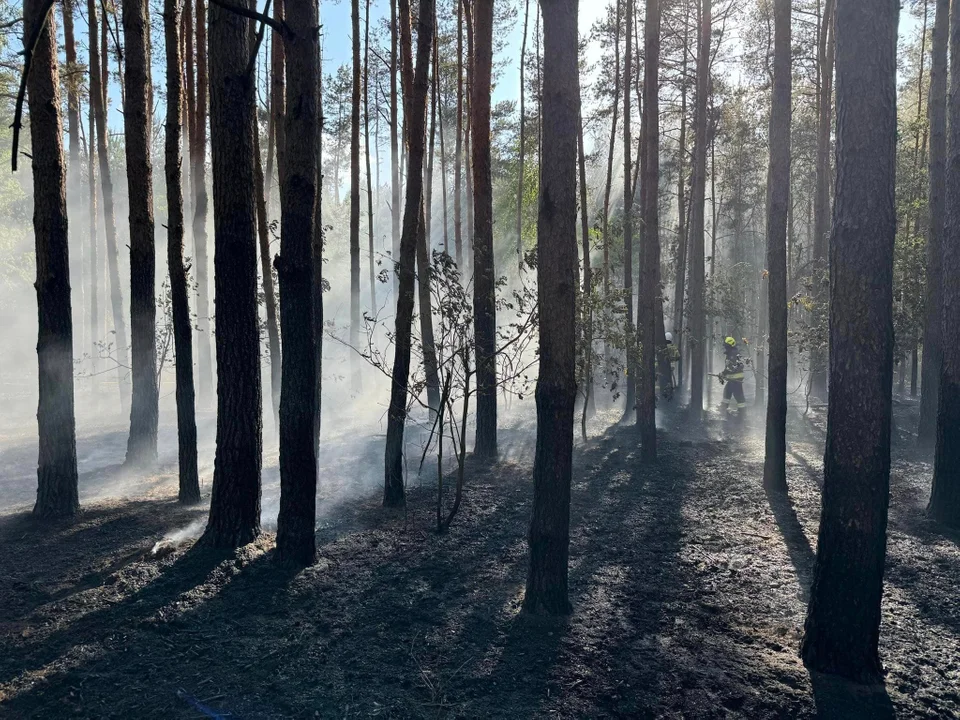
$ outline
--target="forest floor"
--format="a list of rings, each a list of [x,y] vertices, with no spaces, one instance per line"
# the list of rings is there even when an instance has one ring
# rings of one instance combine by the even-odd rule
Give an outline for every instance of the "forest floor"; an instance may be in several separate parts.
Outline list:
[[[519,613],[527,562],[525,538],[531,503],[532,438],[529,422],[502,433],[505,461],[489,468],[470,465],[463,509],[447,535],[434,534],[435,487],[412,480],[406,514],[382,511],[370,461],[379,458],[379,439],[321,475],[320,560],[310,569],[294,573],[273,563],[271,534],[234,553],[218,554],[194,548],[189,529],[201,526],[206,510],[177,506],[172,473],[155,476],[143,495],[113,500],[90,492],[78,523],[37,527],[22,507],[0,513],[0,717],[233,718],[542,718],[798,718],[960,718],[960,540],[923,516],[931,467],[904,436],[895,449],[881,651],[888,672],[884,686],[861,687],[806,671],[797,655],[812,572],[818,520],[824,418],[791,410],[788,452],[789,500],[763,493],[761,418],[751,416],[745,430],[726,431],[716,422],[695,437],[666,417],[657,465],[639,463],[635,428],[610,424],[612,412],[594,420],[595,437],[575,450],[570,583],[574,614],[563,620],[534,619]],[[323,493],[333,474],[355,490],[324,504]],[[12,491],[9,472],[0,481],[4,501],[30,502]],[[93,484],[119,470],[109,464],[81,478]],[[899,425],[912,426],[915,404],[898,406]],[[18,458],[16,447],[3,457],[6,464]]]

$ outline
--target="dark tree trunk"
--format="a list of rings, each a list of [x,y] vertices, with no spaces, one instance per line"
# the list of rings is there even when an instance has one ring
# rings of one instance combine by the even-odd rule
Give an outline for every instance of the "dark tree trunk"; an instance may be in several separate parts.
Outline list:
[[[583,397],[584,401],[582,421],[582,434],[586,440],[586,419],[594,414],[595,410],[593,383],[593,326],[592,297],[593,276],[591,262],[591,244],[589,230],[588,189],[587,182],[582,113],[582,96],[580,92],[578,79],[578,98],[579,102],[577,126],[578,142],[578,163],[583,264],[582,309],[581,317],[583,337],[584,366],[583,375]]]
[[[543,152],[540,164],[540,191],[538,221],[538,290],[540,313],[540,366],[536,392],[537,414],[537,437],[534,470],[534,502],[529,534],[530,562],[523,605],[525,612],[560,615],[572,612],[568,594],[568,565],[574,407],[576,400],[576,323],[577,267],[576,219],[578,114],[580,106],[578,63],[578,0],[541,0],[544,21]]]
[[[947,209],[945,205],[947,133],[946,113],[947,93],[948,33],[950,5],[949,0],[937,0],[933,36],[928,115],[930,130],[929,179],[929,218],[926,253],[926,289],[923,344],[923,361],[921,369],[921,396],[918,441],[922,447],[933,448],[936,444],[939,384],[942,348],[940,315],[942,304],[942,239]]]
[[[260,486],[262,435],[260,364],[257,295],[254,129],[254,85],[246,70],[253,44],[249,21],[214,4],[210,9],[210,103],[214,214],[216,343],[218,376],[217,393],[217,429],[215,463],[209,521],[202,541],[214,547],[235,548],[253,541],[260,533]],[[239,7],[253,9],[252,0],[240,0]]]
[[[454,217],[455,259],[459,268],[463,270],[463,246],[462,197],[463,185],[462,181],[463,149],[463,101],[464,97],[463,84],[463,7],[461,0],[454,0],[457,8],[457,86],[456,113],[457,117],[454,164]]]
[[[369,93],[370,4],[372,0],[366,0],[365,11],[365,31],[363,72],[364,76],[364,139],[366,174],[367,198],[368,244],[369,283],[370,299],[370,315],[375,315],[377,311],[377,304],[374,238],[375,234],[374,225],[374,198],[373,194],[370,151],[370,116]]]
[[[609,225],[610,203],[611,199],[619,107],[620,73],[620,53],[619,49],[621,9],[620,0],[617,0],[615,12],[614,51],[615,64],[614,69],[614,92],[612,106],[612,115],[607,164],[606,182],[604,195],[602,225],[603,245],[603,266],[602,271],[603,297],[608,310],[610,298],[610,251],[611,247]],[[610,364],[610,348],[605,338],[604,356],[608,371]]]
[[[260,152],[259,131],[256,127],[254,134],[255,150],[254,154],[256,185],[257,219],[260,265],[263,289],[271,375],[271,404],[273,413],[275,432],[279,434],[279,414],[282,379],[282,357],[278,324],[277,302],[272,271],[269,224],[265,187],[265,180]]]
[[[475,335],[477,366],[477,426],[474,452],[479,457],[493,460],[497,455],[497,379],[496,356],[496,280],[493,249],[493,201],[490,140],[491,108],[491,81],[493,46],[493,0],[474,0],[474,37],[471,70],[470,128],[474,187],[474,300]]]
[[[282,380],[280,454],[281,495],[277,537],[278,558],[306,565],[313,562],[316,553],[315,534],[317,472],[316,418],[318,409],[317,360],[314,318],[314,251],[315,207],[318,190],[316,165],[318,112],[318,84],[319,62],[317,36],[311,29],[317,25],[317,4],[312,0],[286,0],[286,20],[297,40],[289,44],[286,58],[287,106],[284,113],[286,128],[286,158],[281,177],[281,251],[276,261],[281,287],[281,318],[284,341]]]
[[[209,275],[207,223],[208,199],[205,170],[206,166],[208,77],[207,16],[206,0],[196,0],[196,48],[197,56],[196,101],[194,125],[196,157],[193,161],[191,184],[195,195],[193,206],[194,214],[192,227],[195,251],[196,278],[198,297],[197,313],[198,335],[198,393],[201,402],[206,406],[212,399],[215,389],[211,351],[212,334],[209,301]]]
[[[689,287],[690,306],[689,333],[690,382],[691,396],[689,407],[691,419],[698,422],[702,417],[706,346],[709,340],[705,310],[705,206],[708,105],[710,90],[710,63],[712,28],[712,0],[702,0],[697,68],[697,86],[695,103],[693,169],[691,185]]]
[[[687,78],[689,35],[689,11],[688,0],[684,0],[683,9],[683,39],[682,44],[680,124],[678,150],[678,179],[677,183],[678,205],[678,234],[674,283],[673,329],[674,341],[679,353],[677,380],[681,385],[683,381],[683,355],[685,348],[683,337],[685,292],[688,250],[687,204],[686,189],[687,178],[685,170],[687,161]]]
[[[352,50],[353,72],[351,112],[350,221],[350,345],[355,348],[359,348],[361,319],[360,300],[360,133],[361,113],[361,48],[359,0],[352,0],[351,18],[352,22]],[[351,386],[355,391],[360,389],[361,383],[359,356],[355,353],[351,353]]]
[[[105,229],[106,251],[114,331],[114,340],[118,373],[121,410],[125,413],[128,407],[129,385],[127,381],[128,355],[127,337],[119,269],[119,261],[112,180],[107,145],[108,132],[105,106],[106,100],[106,89],[104,79],[107,75],[101,62],[106,60],[107,50],[104,44],[102,59],[97,39],[97,0],[88,0],[90,92],[96,126],[96,141],[99,164]],[[105,31],[107,19],[103,17],[103,27]]]
[[[391,17],[390,92],[390,132],[391,154],[391,211],[392,233],[392,270],[394,270],[400,261],[401,225],[401,189],[399,143],[399,108],[398,85],[398,32],[397,3],[401,0],[389,0]],[[393,288],[398,293],[399,279],[394,272]]]
[[[181,23],[180,0],[165,0],[163,16],[166,48],[166,85],[165,170],[168,211],[167,228],[167,256],[170,280],[176,361],[176,396],[178,427],[179,499],[181,503],[196,503],[200,501],[197,455],[197,438],[192,347],[192,325],[190,315],[186,269],[183,256],[184,228],[183,193],[181,171],[181,116],[183,96],[179,30]]]
[[[787,225],[790,196],[790,138],[792,90],[791,45],[791,0],[774,0],[774,62],[769,135],[770,150],[767,193],[767,246],[769,339],[768,350],[768,394],[765,443],[764,488],[777,491],[786,491],[786,459],[787,365],[788,358],[787,335]]]
[[[807,667],[864,682],[882,682],[882,670],[878,652],[889,489],[893,348],[892,285],[895,234],[896,100],[896,64],[898,5],[888,0],[838,0],[836,12],[837,58],[837,179],[830,251],[830,396],[824,470],[823,500],[813,584],[801,653]]]
[[[271,41],[270,98],[269,132],[273,131],[267,141],[274,146],[278,178],[282,172],[285,156],[285,124],[283,114],[285,110],[286,84],[284,72],[285,58],[285,51],[283,39],[274,34]],[[267,183],[266,194],[268,205],[273,181],[273,159],[269,144],[265,179]],[[278,22],[284,22],[284,0],[274,0],[273,17]]]
[[[96,397],[94,401],[96,407],[99,407],[100,397],[98,343],[103,339],[99,303],[99,283],[101,275],[102,261],[98,247],[99,243],[96,162],[95,139],[96,135],[94,105],[92,101],[88,105],[87,175],[88,179],[89,207],[89,286],[90,309],[88,346],[86,351],[91,354],[91,365],[93,388]]]
[[[78,89],[80,85],[79,78],[73,74],[77,71],[76,45],[74,34],[74,7],[73,0],[63,0],[62,10],[63,16],[64,49],[68,76],[66,80],[67,96],[67,110],[69,150],[69,161],[68,170],[69,174],[74,181],[78,181],[80,176],[80,123]]]
[[[434,73],[434,83],[436,87],[436,93],[440,106],[438,114],[438,126],[440,145],[441,189],[443,229],[443,251],[449,255],[448,202],[447,197],[447,170],[443,122],[443,103],[442,86],[440,82],[440,73]],[[434,62],[436,67],[440,67],[438,44],[434,44]]]
[[[818,98],[818,130],[816,180],[814,203],[814,232],[813,245],[815,269],[819,275],[827,270],[827,245],[830,217],[830,184],[831,162],[830,158],[831,142],[834,57],[834,10],[836,0],[826,0],[819,31],[818,60],[820,83]],[[811,366],[811,394],[826,400],[826,359],[821,349],[815,348],[811,352],[810,362]],[[814,309],[813,325],[818,327],[820,315],[825,311],[826,288],[819,278],[815,278],[817,297]]]
[[[39,400],[37,416],[39,430],[38,491],[33,513],[39,519],[75,516],[79,509],[74,405],[72,312],[70,291],[66,184],[56,43],[56,29],[52,13],[46,13],[43,0],[24,0],[24,46],[28,48],[35,29],[42,23],[47,23],[32,54],[32,67],[27,80],[27,89],[34,192],[34,227],[37,276]]]
[[[418,22],[417,61],[409,106],[411,115],[407,120],[409,147],[407,154],[408,167],[406,193],[399,261],[399,285],[395,339],[395,352],[385,453],[385,479],[383,504],[388,507],[402,506],[405,501],[403,473],[403,436],[406,413],[410,360],[417,237],[421,220],[426,113],[426,102],[429,78],[429,62],[434,31],[434,0],[421,0]],[[410,13],[409,0],[400,0],[402,17],[409,24]]]
[[[474,82],[474,44],[473,13],[472,0],[463,0],[467,49],[467,62],[465,86],[465,116],[466,124],[464,130],[465,195],[466,213],[464,246],[464,263],[461,269],[464,276],[469,276],[472,272],[470,266],[473,259],[473,246],[475,231],[474,206],[475,198],[472,154],[473,118],[471,110],[473,80]]]
[[[645,21],[643,105],[644,127],[642,150],[644,156],[641,199],[643,218],[643,251],[641,255],[639,302],[640,382],[638,412],[637,418],[641,442],[641,458],[649,462],[657,459],[656,430],[656,380],[658,347],[662,347],[662,309],[658,301],[660,293],[659,186],[659,70],[661,13],[659,0],[647,0]]]
[[[322,47],[318,44],[319,63],[316,75],[317,120],[314,124],[315,134],[315,167],[314,171],[316,187],[314,207],[314,223],[312,237],[313,261],[313,285],[312,289],[315,367],[316,379],[316,403],[314,436],[317,456],[319,456],[319,442],[321,427],[322,375],[323,329],[324,325],[323,302],[323,256],[324,234],[322,217],[323,149],[323,101],[322,68],[323,64]]]
[[[519,63],[520,77],[519,118],[518,174],[516,222],[516,246],[518,258],[518,262],[522,267],[523,261],[522,218],[524,189],[525,135],[526,120],[525,97],[525,73],[526,51],[528,32],[529,8],[530,0],[525,0],[524,20],[520,59]]]
[[[152,115],[150,64],[149,9],[147,0],[128,0],[122,3],[125,73],[124,127],[129,205],[131,288],[131,371],[133,387],[126,464],[135,466],[154,462],[157,456],[158,404],[158,381],[156,355],[155,253],[151,149]]]
[[[960,3],[955,3],[950,12],[951,80],[949,153],[946,170],[946,201],[947,212],[945,228],[942,238],[942,277],[951,279],[943,284],[939,317],[941,323],[943,345],[937,429],[937,437],[933,484],[928,513],[936,520],[949,526],[960,527],[960,284],[958,280],[960,276]]]
[[[632,220],[634,193],[632,186],[631,159],[632,146],[631,125],[631,79],[633,56],[633,46],[632,37],[634,24],[635,0],[626,0],[625,23],[625,45],[623,83],[623,121],[624,135],[623,139],[624,165],[623,175],[624,189],[623,227],[624,237],[624,272],[623,285],[625,308],[626,336],[626,399],[625,418],[633,413],[639,413],[636,396],[636,345],[633,298],[633,226]]]

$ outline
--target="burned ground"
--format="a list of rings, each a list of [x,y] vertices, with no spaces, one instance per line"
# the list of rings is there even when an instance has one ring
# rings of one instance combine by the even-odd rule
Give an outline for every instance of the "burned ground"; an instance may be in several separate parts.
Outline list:
[[[435,489],[429,477],[411,482],[407,513],[386,513],[371,485],[322,512],[317,565],[299,573],[275,565],[270,534],[234,554],[211,554],[175,532],[202,523],[206,510],[180,507],[151,484],[151,497],[89,501],[78,523],[38,527],[23,511],[0,516],[0,715],[7,717],[362,717],[427,718],[736,717],[939,718],[960,716],[960,540],[924,518],[930,465],[907,451],[909,438],[900,441],[894,465],[881,651],[888,674],[884,687],[864,688],[806,672],[797,656],[818,523],[822,417],[791,412],[788,463],[789,498],[766,496],[762,488],[762,446],[750,429],[730,433],[713,426],[695,436],[667,418],[657,466],[640,465],[635,427],[611,426],[575,452],[570,583],[575,614],[563,621],[532,618],[519,613],[526,568],[525,534],[532,500],[528,425],[504,433],[508,460],[492,467],[469,466],[465,505],[448,535],[433,533]],[[337,472],[345,485],[358,470],[345,461],[323,473],[321,487]]]

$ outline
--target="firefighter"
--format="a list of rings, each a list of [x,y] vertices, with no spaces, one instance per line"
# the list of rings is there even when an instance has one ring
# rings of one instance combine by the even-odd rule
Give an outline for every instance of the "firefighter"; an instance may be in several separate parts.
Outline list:
[[[741,416],[746,404],[743,387],[745,364],[738,350],[736,340],[732,337],[726,337],[724,341],[725,367],[718,377],[724,386],[724,400],[728,405],[727,411],[730,418],[737,418]]]

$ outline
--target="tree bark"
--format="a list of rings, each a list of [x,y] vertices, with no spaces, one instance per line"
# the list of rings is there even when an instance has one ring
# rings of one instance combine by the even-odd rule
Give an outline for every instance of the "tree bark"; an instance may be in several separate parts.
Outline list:
[[[687,179],[685,171],[687,159],[687,102],[688,92],[687,85],[689,42],[689,9],[688,0],[683,1],[683,37],[682,42],[680,123],[677,161],[678,165],[677,193],[678,199],[678,234],[674,283],[673,328],[674,342],[679,354],[677,383],[682,385],[684,372],[683,360],[685,345],[683,331],[688,249],[687,205],[686,188]]]
[[[463,8],[461,0],[454,0],[457,8],[457,89],[456,112],[457,116],[454,163],[454,223],[455,247],[455,259],[458,266],[463,270],[462,209],[462,174],[463,152],[463,101],[464,97],[463,86]]]
[[[210,7],[210,103],[214,225],[217,387],[217,430],[215,464],[209,520],[202,542],[214,547],[233,548],[249,543],[260,534],[260,486],[262,435],[260,364],[257,295],[254,130],[255,107],[254,82],[245,74],[253,43],[250,21],[215,4]],[[239,0],[241,8],[252,9],[252,0]],[[198,123],[198,134],[202,134],[203,123]]]
[[[181,3],[177,0],[165,0],[163,16],[166,48],[166,89],[165,170],[168,211],[167,226],[167,257],[170,280],[176,361],[176,396],[178,427],[179,493],[180,503],[196,503],[200,501],[200,494],[197,459],[197,438],[192,347],[192,326],[189,306],[187,276],[183,255],[184,235],[183,194],[181,172],[181,121],[183,98],[179,29],[181,24]]]
[[[87,174],[88,178],[89,208],[89,222],[89,296],[90,302],[89,331],[87,352],[91,354],[91,366],[95,407],[99,407],[100,396],[98,344],[102,339],[102,327],[99,304],[99,283],[102,272],[102,260],[98,249],[99,241],[96,162],[96,152],[95,141],[96,135],[94,105],[92,101],[88,104]]]
[[[368,238],[368,252],[370,307],[370,315],[376,315],[377,309],[376,272],[374,241],[375,232],[374,227],[373,193],[370,151],[370,120],[369,87],[370,7],[371,0],[366,0],[365,11],[365,31],[363,71],[364,99],[364,140],[366,171]]]
[[[516,243],[518,262],[522,267],[523,261],[522,219],[524,186],[525,138],[526,115],[525,104],[525,66],[528,31],[529,9],[530,0],[525,0],[524,20],[520,60],[519,133],[518,162],[518,178],[516,224]]]
[[[613,77],[615,78],[610,137],[607,164],[606,183],[604,196],[602,225],[603,243],[603,296],[608,312],[610,299],[610,252],[611,248],[609,226],[610,203],[611,199],[619,106],[620,74],[620,53],[619,49],[621,8],[620,0],[617,0],[615,10],[614,52],[615,64]],[[608,343],[605,339],[605,361],[609,371],[610,359],[610,349]]]
[[[591,262],[591,244],[589,230],[588,189],[587,182],[582,113],[582,94],[580,88],[578,75],[578,116],[577,120],[578,160],[583,267],[582,304],[581,318],[583,335],[584,368],[583,379],[583,393],[584,407],[582,432],[585,440],[586,434],[585,422],[588,416],[592,416],[595,411],[593,383],[593,325],[592,298],[593,276]]]
[[[660,293],[659,186],[659,70],[661,13],[659,0],[647,0],[645,21],[643,105],[645,131],[641,148],[645,158],[642,179],[641,201],[643,214],[643,251],[641,255],[639,302],[639,336],[641,355],[639,402],[637,418],[641,442],[641,459],[654,462],[657,457],[656,430],[656,379],[658,350],[662,347],[662,309],[658,302]]]
[[[278,322],[277,303],[272,270],[269,224],[265,187],[266,181],[263,170],[260,152],[259,131],[256,127],[254,133],[255,150],[254,155],[255,163],[257,222],[260,263],[264,300],[271,378],[271,402],[275,431],[279,435],[279,417],[282,381],[282,355]]]
[[[390,102],[391,181],[392,258],[392,270],[396,269],[400,261],[401,225],[401,213],[400,209],[401,195],[399,144],[399,109],[398,86],[398,30],[397,3],[401,0],[389,0],[391,9]],[[395,294],[399,292],[399,279],[395,272],[393,285]]]
[[[950,69],[951,73],[949,154],[946,170],[946,223],[942,239],[942,277],[951,279],[943,284],[939,317],[942,329],[942,361],[940,378],[936,449],[932,492],[927,512],[931,517],[947,526],[960,527],[960,284],[956,281],[960,274],[960,2],[950,9]]]
[[[632,179],[631,166],[632,139],[631,134],[631,79],[633,55],[632,35],[634,26],[635,0],[626,0],[625,25],[625,43],[623,85],[623,109],[624,197],[623,220],[624,242],[624,271],[623,288],[624,292],[626,331],[626,403],[625,416],[639,412],[636,395],[636,344],[633,299],[633,225],[632,218],[634,194],[631,184]]]
[[[537,415],[537,436],[534,470],[534,503],[528,538],[530,561],[523,604],[525,612],[555,615],[569,614],[572,608],[568,595],[568,567],[574,407],[576,399],[576,329],[577,261],[576,225],[577,207],[577,133],[580,102],[578,60],[578,0],[541,0],[544,21],[543,152],[540,164],[540,193],[538,217],[538,297],[540,309],[540,365],[536,393]]]
[[[474,453],[479,457],[493,460],[497,455],[497,379],[496,356],[496,281],[493,248],[493,200],[490,139],[491,109],[491,81],[493,46],[493,0],[474,0],[474,35],[470,90],[471,144],[474,186],[474,299],[475,337],[477,364],[477,426]]]
[[[791,0],[774,0],[774,63],[769,132],[770,149],[767,194],[767,245],[769,342],[768,347],[768,394],[765,442],[764,488],[780,492],[786,492],[786,458],[787,368],[788,357],[787,336],[787,226],[790,197],[790,133],[792,109],[791,24]]]
[[[939,383],[942,350],[940,313],[942,306],[942,239],[947,209],[945,205],[947,125],[946,121],[949,8],[949,0],[937,0],[934,24],[928,112],[930,131],[929,178],[929,220],[926,251],[926,290],[923,343],[923,360],[921,370],[921,396],[918,441],[921,447],[933,448],[936,442]]]
[[[830,251],[830,396],[825,457],[823,501],[812,589],[801,654],[807,667],[864,682],[883,682],[878,649],[889,489],[893,348],[892,285],[895,234],[896,100],[896,64],[898,5],[888,0],[838,0],[836,10],[837,68],[837,179]]]
[[[273,131],[267,141],[275,147],[275,154],[278,178],[282,172],[285,156],[285,125],[283,114],[285,110],[286,84],[284,72],[285,58],[285,50],[282,38],[273,33],[271,44],[271,70],[269,131]],[[273,181],[273,157],[268,146],[266,177],[266,197],[269,206],[270,191]],[[280,23],[284,22],[284,0],[274,0],[273,13],[274,20]]]
[[[407,404],[415,275],[416,249],[422,203],[426,108],[429,74],[429,62],[434,30],[434,0],[421,0],[418,22],[417,59],[410,104],[410,116],[407,120],[409,144],[407,182],[399,261],[399,285],[395,339],[395,351],[385,453],[385,479],[383,505],[389,507],[403,506],[405,500],[403,470],[403,436]],[[409,0],[400,0],[401,17],[410,18]]]
[[[208,239],[207,231],[208,197],[205,172],[207,141],[207,98],[209,87],[208,78],[207,15],[206,0],[196,0],[196,42],[197,62],[195,119],[194,123],[196,158],[193,163],[191,180],[195,196],[193,206],[194,214],[192,226],[195,249],[196,276],[198,297],[197,316],[198,332],[198,394],[201,402],[206,406],[213,396],[215,389],[211,351],[212,334],[209,302]]]
[[[74,404],[72,311],[71,307],[66,196],[66,172],[63,148],[59,77],[57,66],[56,31],[53,13],[46,13],[43,0],[24,0],[24,46],[28,47],[35,30],[41,23],[46,24],[33,51],[27,83],[27,92],[32,150],[32,170],[34,190],[34,227],[37,277],[35,285],[38,305],[38,337],[39,401],[37,414],[39,434],[38,485],[34,516],[42,520],[75,516],[79,509]]]
[[[125,88],[124,127],[129,207],[131,286],[131,354],[132,396],[126,464],[135,466],[151,463],[157,459],[158,404],[158,380],[156,358],[155,252],[151,148],[152,114],[150,67],[149,9],[147,0],[128,0],[122,4],[124,46]]]
[[[817,160],[814,205],[814,232],[813,245],[815,269],[819,274],[827,271],[827,242],[829,233],[830,209],[831,140],[834,60],[834,10],[836,0],[826,0],[819,33],[818,52],[818,62],[820,81],[818,97]],[[811,367],[810,387],[812,395],[826,400],[826,357],[817,347],[811,351],[810,363]],[[813,313],[813,325],[818,326],[820,317],[824,311],[826,290],[819,278],[815,278],[817,297]]]
[[[284,115],[286,126],[286,157],[281,177],[281,252],[275,261],[281,284],[280,308],[284,343],[282,380],[280,454],[281,495],[277,540],[277,557],[303,565],[312,563],[316,555],[315,532],[317,474],[317,448],[316,421],[318,397],[317,360],[314,315],[314,280],[315,260],[313,243],[318,176],[316,166],[318,110],[318,85],[319,63],[317,37],[313,29],[317,24],[317,4],[312,0],[287,0],[286,20],[296,38],[287,48],[286,81],[289,91]],[[354,135],[358,140],[359,120]],[[356,87],[353,99],[359,97]]]
[[[712,0],[702,0],[697,70],[697,85],[694,127],[694,145],[693,168],[691,185],[689,294],[690,298],[690,321],[689,344],[691,397],[689,406],[690,418],[698,423],[702,418],[705,363],[705,351],[708,340],[705,310],[705,214],[706,160],[708,138],[707,127],[707,108],[710,91],[710,63],[712,28]]]
[[[360,128],[361,102],[361,49],[359,0],[351,0],[352,46],[351,144],[350,169],[350,342],[352,347],[359,348],[361,319],[360,302]],[[351,385],[354,391],[360,390],[361,385],[359,358],[356,353],[351,353]]]
[[[129,387],[127,372],[129,367],[127,337],[119,269],[119,260],[112,180],[107,146],[108,132],[105,107],[107,90],[103,79],[107,76],[101,63],[100,47],[97,41],[97,9],[96,0],[88,0],[90,93],[95,118],[97,151],[100,173],[105,231],[107,263],[110,284],[111,306],[114,328],[114,340],[118,370],[118,382],[120,397],[121,411],[125,413],[128,407]],[[101,58],[106,60],[106,47]],[[104,30],[107,21],[104,17]]]

